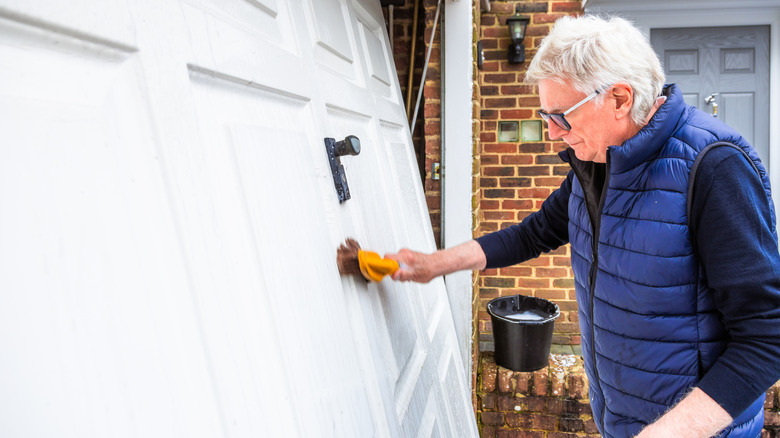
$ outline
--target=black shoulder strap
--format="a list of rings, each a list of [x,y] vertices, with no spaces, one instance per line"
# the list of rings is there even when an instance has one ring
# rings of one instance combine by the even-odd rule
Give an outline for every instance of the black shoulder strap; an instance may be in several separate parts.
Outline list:
[[[719,141],[706,146],[697,156],[692,166],[689,177],[689,182],[687,200],[687,218],[692,240],[693,240],[693,229],[691,221],[691,213],[694,189],[698,167],[705,156],[707,152],[717,147],[731,147],[737,150],[746,158],[748,162],[753,168],[760,179],[760,173],[756,165],[744,150],[738,146],[732,143],[724,141]]]

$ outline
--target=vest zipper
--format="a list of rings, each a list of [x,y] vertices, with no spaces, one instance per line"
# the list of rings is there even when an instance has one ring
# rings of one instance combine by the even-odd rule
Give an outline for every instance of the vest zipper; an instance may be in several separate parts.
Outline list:
[[[595,216],[597,223],[592,224],[593,230],[593,239],[592,243],[593,251],[593,258],[590,275],[590,298],[591,346],[595,375],[601,396],[604,398],[603,390],[601,389],[599,372],[597,364],[595,332],[595,322],[594,317],[595,311],[594,307],[595,295],[595,287],[598,270],[598,263],[600,231],[601,218],[609,183],[610,175],[609,155],[607,152],[606,173],[604,182],[597,211]],[[603,400],[600,418],[601,430],[605,431],[604,421],[607,401]]]
[[[596,214],[592,215],[595,219],[597,223],[591,223],[592,231],[592,262],[589,274],[590,286],[590,318],[591,340],[591,354],[595,376],[596,384],[603,399],[603,390],[601,389],[599,373],[596,360],[596,348],[594,314],[595,283],[598,271],[598,247],[600,235],[600,226],[603,208],[605,203],[606,195],[610,177],[610,167],[609,150],[607,150],[605,179],[597,208]],[[599,429],[604,431],[604,422],[606,407],[603,400],[601,414],[597,417],[594,412],[594,421],[598,417]],[[581,184],[583,180],[581,174],[576,165],[571,165],[574,171]],[[588,203],[586,195],[585,200],[586,208],[589,210],[594,207]]]

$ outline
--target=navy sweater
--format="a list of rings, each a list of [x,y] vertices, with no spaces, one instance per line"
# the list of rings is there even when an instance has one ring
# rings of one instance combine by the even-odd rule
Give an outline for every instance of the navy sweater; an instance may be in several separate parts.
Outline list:
[[[772,231],[767,197],[755,171],[738,150],[723,147],[714,149],[707,154],[699,166],[694,187],[691,222],[695,236],[695,252],[705,272],[708,284],[715,294],[714,300],[730,338],[723,354],[697,385],[735,418],[780,378],[780,256],[777,242]],[[503,267],[529,260],[568,242],[568,201],[573,175],[571,171],[559,189],[549,196],[540,210],[514,226],[477,238],[487,258],[487,268]],[[603,176],[597,175],[592,184],[603,184]]]

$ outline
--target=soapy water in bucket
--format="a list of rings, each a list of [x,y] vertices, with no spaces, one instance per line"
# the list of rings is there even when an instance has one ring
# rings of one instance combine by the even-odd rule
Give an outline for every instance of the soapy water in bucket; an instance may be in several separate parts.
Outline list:
[[[524,311],[519,311],[512,313],[508,313],[501,316],[505,317],[505,318],[517,321],[540,321],[545,319],[549,317],[549,315],[543,314],[533,310],[526,310]]]

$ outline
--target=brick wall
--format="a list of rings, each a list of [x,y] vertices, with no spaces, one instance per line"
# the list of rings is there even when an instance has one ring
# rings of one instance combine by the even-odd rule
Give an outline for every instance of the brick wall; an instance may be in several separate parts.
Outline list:
[[[548,367],[532,373],[516,372],[497,366],[491,353],[483,353],[480,363],[480,376],[478,390],[478,417],[481,438],[554,438],[599,437],[588,401],[588,388],[581,357],[573,355],[552,355]]]
[[[480,360],[477,393],[477,412],[481,438],[572,438],[599,437],[588,401],[588,381],[583,368],[581,357],[573,355],[551,355],[548,367],[532,373],[516,372],[496,365],[492,353],[483,353]],[[780,438],[780,382],[768,390],[765,405],[765,422],[761,438]]]
[[[556,19],[568,14],[575,14],[581,11],[580,0],[567,1],[493,1],[491,11],[482,14],[480,28],[485,60],[480,76],[482,103],[481,120],[481,179],[482,194],[480,203],[481,219],[479,234],[484,234],[513,225],[538,209],[549,194],[559,186],[570,168],[556,155],[566,146],[561,142],[550,142],[546,132],[542,142],[499,142],[498,122],[539,119],[535,112],[540,106],[537,87],[523,84],[528,61],[532,58],[540,42]],[[534,260],[508,268],[487,270],[481,275],[478,287],[479,303],[478,325],[480,348],[485,351],[492,351],[492,329],[489,316],[485,310],[487,302],[496,297],[517,294],[540,297],[554,301],[561,309],[561,315],[556,322],[553,343],[558,344],[556,351],[576,352],[580,341],[574,288],[568,245]],[[517,11],[532,18],[525,35],[526,64],[508,64],[506,53],[510,40],[505,20]]]

